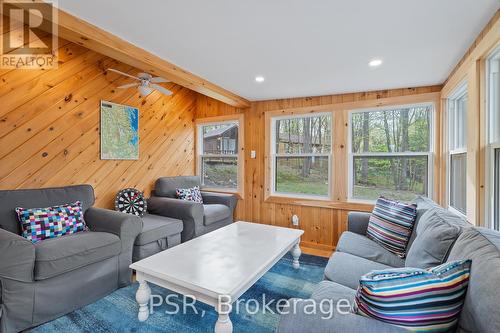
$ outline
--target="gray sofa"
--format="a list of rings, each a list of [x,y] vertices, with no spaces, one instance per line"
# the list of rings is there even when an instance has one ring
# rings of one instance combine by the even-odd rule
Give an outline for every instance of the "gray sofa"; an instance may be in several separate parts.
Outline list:
[[[237,200],[236,195],[207,192],[202,191],[203,203],[204,204],[177,199],[176,194],[176,188],[191,188],[195,186],[201,186],[200,177],[196,176],[182,176],[178,177],[166,177],[160,178],[156,181],[154,190],[151,197],[148,201],[148,212],[152,214],[178,219],[183,221],[184,226],[181,235],[181,241],[184,242],[227,225],[233,222],[233,215]]]
[[[131,283],[131,271],[128,267],[131,263],[134,240],[141,230],[142,222],[138,217],[117,212],[93,207],[94,201],[93,189],[89,184],[64,187],[27,190],[0,190],[0,333],[16,332],[48,321],[95,301],[118,288]],[[84,218],[90,230],[58,238],[46,240],[34,244],[20,235],[20,226],[14,209],[18,206],[28,208],[45,207],[74,202],[80,200],[84,210]]]
[[[348,231],[342,234],[335,252],[331,257],[325,269],[325,280],[318,284],[310,298],[318,303],[325,300],[335,303],[341,299],[353,304],[359,278],[370,271],[398,267],[413,267],[426,268],[435,266],[448,261],[463,259],[472,259],[471,275],[465,302],[460,317],[456,332],[500,332],[500,309],[498,305],[500,294],[500,233],[487,229],[474,227],[460,217],[437,205],[429,199],[417,198],[417,220],[414,228],[405,260],[392,254],[365,236],[370,213],[350,213],[348,219]],[[305,308],[307,303],[299,300],[290,300],[297,303],[297,310],[281,316],[278,331],[283,333],[332,332],[409,332],[406,329],[352,313],[345,313],[345,309],[334,310],[330,319],[322,313],[310,314]]]

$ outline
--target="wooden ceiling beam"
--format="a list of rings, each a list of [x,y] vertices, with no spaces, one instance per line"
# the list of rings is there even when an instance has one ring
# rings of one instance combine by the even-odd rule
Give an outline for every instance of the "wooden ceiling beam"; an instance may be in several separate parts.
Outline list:
[[[70,41],[144,71],[156,75],[160,76],[182,86],[230,105],[241,108],[245,108],[250,106],[250,102],[243,98],[196,75],[185,70],[175,65],[104,30],[57,8],[56,22],[58,27],[57,35],[62,38]],[[18,6],[23,7],[20,3]]]

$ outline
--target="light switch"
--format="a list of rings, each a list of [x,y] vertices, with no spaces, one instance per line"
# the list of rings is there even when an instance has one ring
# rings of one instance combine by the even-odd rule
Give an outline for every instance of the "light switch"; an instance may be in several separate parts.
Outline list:
[[[254,159],[256,158],[256,152],[257,151],[253,150],[251,152],[251,158]]]

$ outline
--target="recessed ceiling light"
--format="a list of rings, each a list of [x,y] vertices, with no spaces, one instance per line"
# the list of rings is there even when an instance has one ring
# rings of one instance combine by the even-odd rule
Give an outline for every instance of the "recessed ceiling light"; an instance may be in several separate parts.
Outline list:
[[[370,61],[369,64],[370,67],[377,67],[381,65],[382,64],[382,60],[380,59],[374,59]]]
[[[256,76],[255,79],[256,82],[261,83],[265,81],[265,78],[262,76]]]

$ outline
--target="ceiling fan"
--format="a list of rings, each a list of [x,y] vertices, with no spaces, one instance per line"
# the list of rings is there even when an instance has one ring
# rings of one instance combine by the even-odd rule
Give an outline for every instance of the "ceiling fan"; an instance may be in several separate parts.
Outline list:
[[[109,68],[108,70],[131,78],[140,82],[125,84],[116,88],[125,89],[134,87],[138,87],[138,90],[143,97],[147,96],[155,90],[156,90],[168,96],[173,92],[157,84],[160,83],[171,82],[161,77],[154,77],[148,73],[139,73],[135,76],[125,73],[115,69]]]

